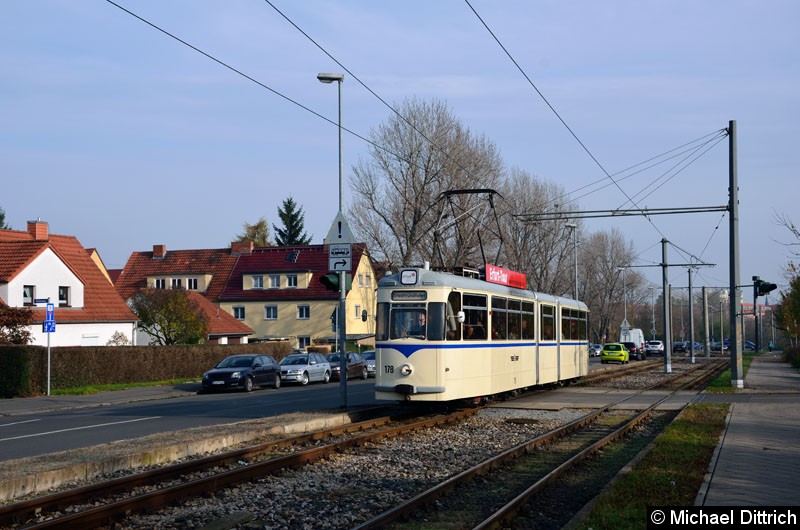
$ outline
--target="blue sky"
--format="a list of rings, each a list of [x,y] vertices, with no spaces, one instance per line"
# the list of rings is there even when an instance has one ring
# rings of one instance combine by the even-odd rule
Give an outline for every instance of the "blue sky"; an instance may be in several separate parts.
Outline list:
[[[227,247],[244,225],[264,217],[274,225],[281,202],[290,195],[305,209],[307,231],[318,244],[326,236],[338,208],[338,136],[335,126],[275,93],[280,94],[336,122],[337,87],[317,82],[317,72],[343,72],[309,37],[388,103],[397,105],[406,98],[441,99],[467,128],[497,144],[506,164],[562,185],[584,210],[615,209],[626,202],[617,186],[584,188],[606,176],[484,28],[472,6],[555,110],[606,171],[612,174],[737,122],[742,283],[749,283],[752,274],[784,285],[782,271],[789,259],[788,232],[775,223],[775,214],[787,214],[799,223],[796,148],[800,115],[800,3],[793,1],[516,1],[462,0],[383,2],[353,1],[277,1],[253,0],[121,0],[117,3],[267,86],[256,84],[159,32],[104,0],[5,0],[0,8],[0,173],[3,182],[0,204],[11,227],[24,230],[26,221],[39,218],[48,222],[52,233],[76,235],[85,246],[97,248],[109,268],[121,268],[130,254],[163,243],[170,249]],[[694,286],[728,284],[728,218],[715,213],[585,221],[587,231],[617,227],[640,251],[637,266],[660,263],[662,236],[670,240],[670,263],[686,263],[678,248],[717,266],[700,270]],[[728,145],[727,138],[640,201],[639,207],[665,208],[725,205],[728,199]],[[346,73],[342,102],[344,126],[365,137],[392,112]],[[361,139],[344,134],[345,180],[368,149]],[[625,179],[620,185],[630,197],[655,182],[665,170],[663,166]],[[670,283],[686,286],[686,269],[672,268]],[[638,270],[660,284],[660,269],[644,267]]]

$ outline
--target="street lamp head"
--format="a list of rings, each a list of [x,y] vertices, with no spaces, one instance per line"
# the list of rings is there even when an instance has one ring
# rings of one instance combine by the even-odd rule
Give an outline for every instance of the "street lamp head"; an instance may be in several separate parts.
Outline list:
[[[344,74],[338,73],[319,73],[317,76],[318,80],[323,83],[342,82],[344,78]]]
[[[565,223],[565,225],[563,226],[574,229],[577,228],[577,224],[573,223]]]

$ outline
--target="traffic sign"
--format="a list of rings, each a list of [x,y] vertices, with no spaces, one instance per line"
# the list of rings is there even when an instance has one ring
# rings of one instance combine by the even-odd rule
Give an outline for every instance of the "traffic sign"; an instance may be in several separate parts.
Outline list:
[[[346,271],[350,271],[352,266],[351,258],[333,258],[329,257],[329,271],[333,272]]]
[[[329,271],[333,272],[342,271],[348,271],[351,269],[352,259],[352,245],[349,243],[343,243],[333,244],[333,243],[329,245]]]
[[[54,304],[51,303],[47,303],[46,310],[46,321],[54,321]]]
[[[53,320],[50,320],[43,322],[43,332],[46,333],[54,333],[56,330],[56,322]]]
[[[325,244],[330,244],[345,243],[350,244],[356,242],[349,227],[341,212],[339,212],[335,218],[329,231],[327,236],[324,241]]]
[[[35,298],[34,300],[34,304],[38,305],[41,304],[45,304],[49,303],[49,298]]]

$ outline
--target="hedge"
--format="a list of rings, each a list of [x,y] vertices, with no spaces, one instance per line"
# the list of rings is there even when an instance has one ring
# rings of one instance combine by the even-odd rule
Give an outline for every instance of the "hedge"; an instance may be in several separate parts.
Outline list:
[[[224,345],[215,344],[160,346],[98,346],[50,347],[50,389],[69,388],[96,385],[133,383],[177,379],[200,378],[204,372],[226,356],[241,353],[256,353],[273,355],[278,361],[292,350],[288,341]],[[47,348],[43,346],[24,346],[2,345],[0,349],[0,398],[35,396],[47,393]]]

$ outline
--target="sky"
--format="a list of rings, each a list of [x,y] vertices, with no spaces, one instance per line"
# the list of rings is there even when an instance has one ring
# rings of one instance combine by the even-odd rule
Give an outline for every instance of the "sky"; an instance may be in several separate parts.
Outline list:
[[[342,126],[366,138],[406,100],[442,101],[471,133],[495,143],[507,169],[517,168],[563,187],[578,210],[609,210],[632,207],[658,209],[719,207],[728,204],[730,139],[718,133],[736,122],[741,283],[747,285],[755,275],[784,287],[792,237],[775,219],[783,214],[798,222],[797,147],[800,112],[800,3],[793,0],[548,1],[443,0],[437,1],[135,0],[3,0],[0,6],[0,205],[11,228],[25,231],[27,220],[46,220],[51,233],[76,236],[86,248],[96,248],[108,268],[123,268],[130,254],[162,243],[169,249],[224,248],[260,217],[279,226],[278,210],[289,195],[304,209],[306,230],[316,244],[325,238],[338,211],[338,87],[317,81],[318,72],[342,72]],[[669,264],[705,263],[694,275],[693,287],[729,285],[729,216],[719,212],[587,219],[580,235],[617,228],[637,249],[636,271],[661,286],[662,239],[667,239]],[[349,203],[351,167],[369,156],[369,144],[346,131],[342,142],[345,210]],[[707,142],[691,159],[652,166],[645,161],[701,140]],[[688,285],[687,267],[669,267],[668,281],[677,288]],[[745,301],[752,301],[752,289],[743,289]]]

